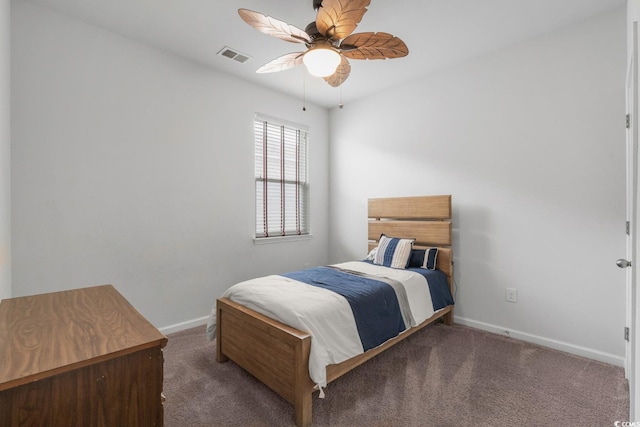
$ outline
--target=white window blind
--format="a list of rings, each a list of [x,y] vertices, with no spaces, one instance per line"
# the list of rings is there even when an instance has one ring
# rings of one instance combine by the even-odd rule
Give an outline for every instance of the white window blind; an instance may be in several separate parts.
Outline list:
[[[308,131],[303,126],[297,125],[260,115],[256,115],[254,123],[255,158],[256,225],[256,238],[261,238],[309,234],[309,192],[308,169]]]

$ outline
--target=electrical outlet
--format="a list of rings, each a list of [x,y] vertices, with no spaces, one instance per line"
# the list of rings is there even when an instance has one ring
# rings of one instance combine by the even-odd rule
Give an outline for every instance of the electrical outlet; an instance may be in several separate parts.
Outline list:
[[[505,297],[506,301],[514,303],[518,302],[517,301],[517,290],[513,288],[506,288],[506,292]]]

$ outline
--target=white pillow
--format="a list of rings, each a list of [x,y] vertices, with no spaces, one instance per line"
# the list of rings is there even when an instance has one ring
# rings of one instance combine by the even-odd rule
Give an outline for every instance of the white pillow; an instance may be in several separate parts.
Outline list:
[[[415,239],[405,239],[389,237],[383,234],[382,234],[380,238],[377,252],[374,258],[374,264],[382,265],[388,267],[405,269],[407,267],[409,260],[413,243],[414,243]]]
[[[372,249],[366,257],[365,260],[369,261],[373,261],[374,260],[378,250],[378,247],[376,247]]]

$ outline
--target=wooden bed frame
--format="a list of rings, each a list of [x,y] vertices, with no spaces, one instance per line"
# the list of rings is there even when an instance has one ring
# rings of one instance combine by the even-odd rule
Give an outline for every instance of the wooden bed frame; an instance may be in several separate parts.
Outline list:
[[[317,388],[310,378],[308,369],[311,335],[283,324],[226,298],[219,298],[217,304],[216,359],[220,363],[230,359],[254,376],[294,406],[296,426],[301,427],[310,426],[312,418],[312,394]],[[452,291],[453,268],[451,246],[452,241],[451,224],[451,195],[371,199],[368,203],[368,228],[369,250],[377,246],[377,240],[382,233],[392,237],[415,238],[414,248],[438,247],[437,268],[445,273]],[[442,318],[447,325],[453,325],[453,306],[448,306],[424,322],[382,345],[343,362],[327,367],[327,384],[438,319]]]

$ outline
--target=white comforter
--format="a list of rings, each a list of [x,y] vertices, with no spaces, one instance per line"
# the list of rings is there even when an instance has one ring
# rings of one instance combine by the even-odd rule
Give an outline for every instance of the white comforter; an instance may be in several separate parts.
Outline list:
[[[302,283],[292,279],[277,275],[271,275],[238,283],[227,290],[222,296],[299,330],[309,332],[312,336],[309,364],[309,373],[312,380],[321,388],[326,386],[326,369],[328,365],[342,362],[363,352],[363,348],[358,334],[355,321],[349,304],[345,298],[331,291]],[[369,275],[389,278],[400,282],[404,285],[412,314],[417,325],[435,314],[427,281],[424,276],[409,270],[394,269],[357,261],[353,261],[334,265],[343,269],[358,271]],[[210,341],[215,338],[216,310],[214,305],[209,318],[207,331]]]

